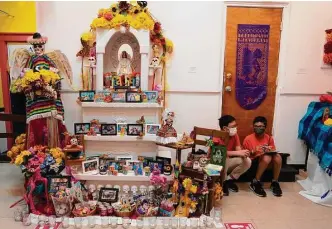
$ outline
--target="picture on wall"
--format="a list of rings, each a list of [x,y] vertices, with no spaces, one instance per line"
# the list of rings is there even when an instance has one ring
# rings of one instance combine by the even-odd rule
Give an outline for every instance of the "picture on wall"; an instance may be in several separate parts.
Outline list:
[[[140,136],[141,133],[143,133],[143,124],[128,124],[127,135],[132,136]]]
[[[53,194],[59,191],[66,191],[66,188],[70,188],[71,186],[71,177],[69,176],[49,176],[47,177],[48,181],[48,189],[49,193]]]
[[[127,91],[126,94],[126,102],[131,103],[138,103],[142,102],[142,98],[140,93],[139,92],[135,92]]]
[[[158,91],[144,91],[142,96],[143,97],[142,100],[144,103],[157,103],[158,97]]]
[[[88,91],[79,91],[79,97],[81,102],[94,102],[95,92],[96,91],[90,90]]]
[[[119,189],[113,188],[101,188],[100,191],[99,196],[99,200],[100,202],[104,202],[113,203],[118,201],[118,195]]]
[[[155,169],[159,169],[161,172],[162,173],[163,173],[164,163],[165,162],[159,161],[151,161],[147,162],[149,163],[150,170],[152,173]]]
[[[160,124],[146,124],[145,127],[146,128],[145,131],[146,135],[156,135],[161,126]]]
[[[88,174],[95,175],[93,174],[98,174],[99,163],[99,159],[97,158],[95,159],[90,160],[86,161],[83,161],[82,164],[83,173]]]
[[[117,135],[117,125],[115,124],[101,124],[101,135]]]
[[[90,129],[91,124],[89,123],[75,123],[74,126],[75,135],[80,135],[84,134],[83,135],[88,133]]]

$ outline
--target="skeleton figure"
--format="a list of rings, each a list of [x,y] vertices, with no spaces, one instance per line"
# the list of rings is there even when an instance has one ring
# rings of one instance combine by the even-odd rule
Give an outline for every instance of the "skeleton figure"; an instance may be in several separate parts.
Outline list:
[[[213,160],[218,163],[221,163],[223,158],[222,153],[220,149],[218,149],[213,156]]]
[[[139,188],[141,194],[144,195],[145,195],[147,191],[147,187],[143,185],[142,184]]]
[[[137,186],[131,186],[131,190],[133,195],[135,196],[136,195],[138,190]]]

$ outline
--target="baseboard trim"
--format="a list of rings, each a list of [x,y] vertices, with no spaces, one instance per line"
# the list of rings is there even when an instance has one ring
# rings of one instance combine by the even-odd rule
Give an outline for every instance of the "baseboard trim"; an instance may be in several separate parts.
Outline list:
[[[290,166],[299,171],[301,169],[302,169],[306,171],[306,165],[304,164],[288,164],[286,165]]]

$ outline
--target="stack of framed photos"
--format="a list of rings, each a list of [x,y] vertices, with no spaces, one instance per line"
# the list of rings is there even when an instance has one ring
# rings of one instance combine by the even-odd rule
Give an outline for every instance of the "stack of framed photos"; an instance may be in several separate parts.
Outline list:
[[[114,136],[118,135],[125,136],[123,135],[132,136],[140,136],[142,132],[143,133],[148,136],[155,136],[162,125],[158,124],[138,124],[116,123],[118,124],[112,123],[99,123],[99,121],[95,119],[88,123],[75,123],[74,125],[75,135],[93,135],[95,136],[101,134],[99,135],[106,136]]]
[[[125,103],[158,103],[159,97],[159,92],[157,91],[145,91],[141,92],[135,91],[115,91],[105,90],[97,92],[91,90],[89,91],[80,91],[79,93],[79,97],[81,102],[104,102]]]

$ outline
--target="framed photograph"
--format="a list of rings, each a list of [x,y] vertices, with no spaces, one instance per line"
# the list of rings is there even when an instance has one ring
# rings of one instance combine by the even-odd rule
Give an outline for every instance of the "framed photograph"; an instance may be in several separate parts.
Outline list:
[[[155,168],[156,169],[158,169],[162,172],[160,173],[163,173],[164,163],[165,162],[159,161],[149,161],[149,162],[148,166],[150,167],[150,171],[153,172]]]
[[[91,125],[90,123],[74,123],[74,127],[75,135],[80,135],[84,134],[83,135],[88,133],[90,129]]]
[[[111,95],[111,92],[108,90],[104,90],[96,92],[95,98],[95,102],[105,102],[105,99],[106,97]]]
[[[105,157],[100,157],[99,160],[99,165],[103,165],[107,167],[107,168],[111,165],[112,165],[113,162],[115,162],[115,158]]]
[[[96,91],[90,90],[88,91],[79,91],[79,97],[81,102],[94,102],[95,92]]]
[[[144,91],[143,94],[143,102],[148,103],[157,103],[158,101],[157,102],[158,98],[158,91]]]
[[[149,161],[153,161],[156,160],[152,157],[140,156],[138,156],[138,160],[142,162],[143,162],[143,167],[145,167],[149,165]]]
[[[85,174],[89,174],[93,175],[98,174],[99,170],[98,172],[99,164],[99,159],[97,158],[94,159],[85,161],[82,162],[82,167],[84,175]]]
[[[126,94],[126,102],[131,103],[138,103],[142,102],[142,98],[140,93],[139,92],[127,91]]]
[[[99,194],[99,201],[102,202],[114,203],[118,201],[118,197],[119,189],[113,188],[101,188]]]
[[[69,176],[49,176],[47,177],[48,181],[48,192],[52,194],[54,194],[59,191],[66,191],[66,188],[71,188],[71,177]]]
[[[124,92],[115,91],[113,92],[112,93],[112,98],[113,102],[117,102],[122,103],[126,102],[126,93]]]
[[[118,156],[117,155],[116,160],[121,161],[133,160],[132,156],[128,156],[122,155],[124,156]]]
[[[156,156],[156,161],[160,161],[164,163],[164,165],[170,165],[171,163],[171,158],[162,157],[158,156]]]
[[[127,134],[127,123],[117,123],[117,132],[119,135],[122,131],[124,134]]]
[[[117,125],[115,124],[101,124],[101,135],[117,135]]]
[[[90,129],[93,128],[93,129],[96,134],[100,134],[101,132],[101,123],[100,125],[99,120],[94,119],[90,121]]]
[[[143,133],[144,129],[143,131],[143,124],[128,124],[127,127],[127,135],[130,136],[138,136],[141,134],[139,133]]]
[[[161,126],[160,124],[145,124],[145,134],[148,135],[156,135]]]

